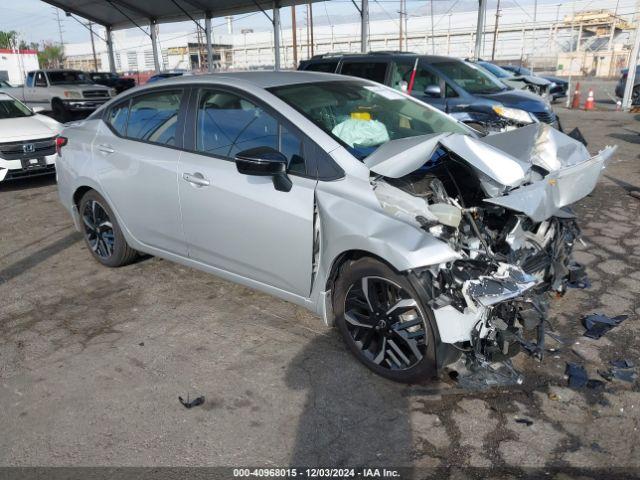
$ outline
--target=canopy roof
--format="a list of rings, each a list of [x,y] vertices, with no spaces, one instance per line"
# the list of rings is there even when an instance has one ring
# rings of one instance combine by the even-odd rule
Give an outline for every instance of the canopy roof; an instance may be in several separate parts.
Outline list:
[[[272,9],[274,5],[273,1],[255,0],[42,0],[45,2],[62,10],[82,17],[93,22],[116,29],[134,28],[136,25],[145,26],[151,21],[158,23],[166,23],[190,20],[191,18],[200,19],[207,15],[211,17],[219,17]],[[278,5],[282,7],[309,3],[309,0],[279,0]],[[316,2],[321,0],[311,0]]]

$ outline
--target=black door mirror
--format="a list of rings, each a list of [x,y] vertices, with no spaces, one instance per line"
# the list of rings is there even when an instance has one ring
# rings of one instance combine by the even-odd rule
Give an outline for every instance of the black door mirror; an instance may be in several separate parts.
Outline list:
[[[245,150],[236,154],[235,162],[239,173],[247,175],[258,176],[271,176],[276,190],[287,192],[292,189],[292,183],[286,173],[287,165],[287,158],[280,152],[270,147],[265,146]]]
[[[433,97],[438,97],[438,99],[441,95],[441,89],[439,85],[429,85],[424,89],[424,93],[426,96]]]

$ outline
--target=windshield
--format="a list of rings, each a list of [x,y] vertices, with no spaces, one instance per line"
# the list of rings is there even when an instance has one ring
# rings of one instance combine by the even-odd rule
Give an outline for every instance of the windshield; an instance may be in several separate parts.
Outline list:
[[[478,62],[480,66],[481,66],[492,74],[498,78],[507,78],[514,77],[512,73],[496,65],[486,62]]]
[[[5,97],[0,99],[0,119],[20,118],[32,116],[33,112],[26,106],[20,102],[11,98]]]
[[[79,71],[48,71],[47,74],[50,84],[54,85],[59,84],[73,84],[88,83],[92,83],[90,79],[87,76],[87,75]]]
[[[468,134],[469,130],[454,120],[433,108],[387,87],[358,81],[332,81],[291,85],[267,89],[301,113],[348,148],[355,157],[362,160],[373,152],[381,145],[390,140],[435,133],[451,132]]]
[[[473,65],[460,61],[447,61],[434,63],[431,65],[447,76],[455,83],[469,93],[474,94],[491,94],[501,92],[508,88],[492,75]]]

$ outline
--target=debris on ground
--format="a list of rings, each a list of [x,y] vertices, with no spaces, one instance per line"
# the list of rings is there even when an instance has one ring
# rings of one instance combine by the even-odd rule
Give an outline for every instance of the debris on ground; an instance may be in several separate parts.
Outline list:
[[[145,342],[141,342],[137,345],[142,346],[146,345],[143,343]]]
[[[572,262],[568,267],[569,272],[568,279],[566,286],[569,288],[586,289],[591,287],[591,283],[587,275],[585,267],[583,265],[576,262]]]
[[[517,423],[523,424],[527,426],[529,426],[533,425],[534,422],[532,420],[525,418],[516,418],[515,421]]]
[[[186,402],[180,395],[178,398],[180,402],[185,408],[190,409],[190,408],[204,404],[205,400],[205,396],[200,396],[190,401],[188,396]]]
[[[583,365],[569,362],[566,363],[565,373],[568,377],[568,384],[570,388],[577,389],[586,388],[594,390],[599,390],[604,389],[605,385],[603,381],[596,379],[590,379]]]
[[[564,374],[568,376],[569,387],[574,388],[581,388],[585,387],[589,379],[587,373],[585,369],[582,365],[567,362]]]
[[[472,390],[483,390],[491,387],[504,386],[521,385],[524,381],[523,376],[512,367],[510,360],[492,364],[485,363],[481,364],[471,364],[467,366],[468,372],[459,373],[457,380],[460,387]]]
[[[619,315],[614,317],[610,317],[603,314],[595,313],[587,315],[582,318],[582,322],[586,330],[583,336],[594,339],[598,339],[614,327],[618,325],[628,318],[628,315]]]
[[[624,381],[629,383],[633,383],[637,380],[638,376],[633,364],[634,363],[626,359],[614,360],[610,362],[612,366],[608,371],[598,371],[601,377],[608,381],[613,381],[614,379]]]

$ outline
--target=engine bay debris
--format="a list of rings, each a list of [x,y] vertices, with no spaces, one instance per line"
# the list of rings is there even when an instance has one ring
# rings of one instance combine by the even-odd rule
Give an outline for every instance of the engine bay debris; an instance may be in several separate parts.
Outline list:
[[[576,218],[569,206],[592,191],[616,147],[607,147],[592,157],[579,137],[572,138],[544,124],[534,124],[518,129],[480,138],[457,134],[426,135],[387,142],[364,161],[371,173],[370,181],[383,211],[449,246],[454,259],[410,270],[416,282],[429,297],[427,302],[433,311],[442,342],[468,357],[469,374],[459,377],[460,384],[475,388],[518,382],[521,377],[507,361],[521,351],[539,359],[543,357],[548,305],[551,295],[563,295],[568,288],[588,288],[590,284],[583,266],[573,261],[572,250],[581,235]]]

